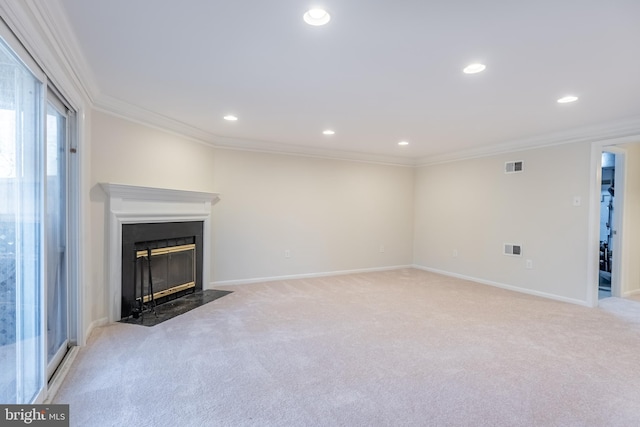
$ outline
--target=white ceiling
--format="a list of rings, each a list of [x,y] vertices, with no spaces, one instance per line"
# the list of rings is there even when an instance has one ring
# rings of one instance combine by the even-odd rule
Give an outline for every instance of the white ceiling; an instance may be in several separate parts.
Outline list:
[[[406,162],[524,142],[582,134],[586,129],[616,129],[640,122],[640,0],[538,0],[534,1],[492,0],[380,0],[320,1],[333,17],[325,27],[311,27],[302,21],[303,12],[319,3],[289,0],[255,1],[183,0],[61,0],[70,28],[83,57],[96,92],[93,96],[99,106],[149,113],[149,117],[168,117],[167,127],[185,124],[186,132],[213,143],[297,152],[381,156]],[[486,72],[473,75],[462,74],[462,67],[477,61],[487,64]],[[577,103],[560,105],[555,100],[569,93],[580,97]],[[240,117],[236,123],[226,122],[222,116],[232,113]],[[321,133],[329,127],[337,133],[329,138]],[[399,140],[409,140],[410,146],[398,147]]]

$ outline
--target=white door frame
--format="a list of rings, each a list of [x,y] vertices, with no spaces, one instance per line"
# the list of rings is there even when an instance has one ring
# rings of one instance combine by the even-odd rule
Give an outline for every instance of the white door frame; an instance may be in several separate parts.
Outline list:
[[[588,276],[587,301],[588,305],[594,307],[598,306],[599,262],[600,221],[602,166],[602,152],[606,151],[616,154],[614,213],[614,222],[616,233],[614,238],[612,276],[612,296],[621,296],[623,292],[623,287],[627,271],[625,259],[626,253],[623,236],[624,218],[624,210],[626,167],[626,151],[616,145],[640,141],[640,135],[593,142],[591,148],[590,198],[589,209],[588,258],[587,264],[589,272]]]

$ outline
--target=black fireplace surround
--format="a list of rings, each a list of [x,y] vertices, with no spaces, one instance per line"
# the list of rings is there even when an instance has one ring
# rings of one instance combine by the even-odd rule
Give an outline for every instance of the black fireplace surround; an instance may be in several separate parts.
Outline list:
[[[203,263],[203,221],[198,221],[188,222],[140,223],[122,225],[122,291],[121,318],[128,318],[132,313],[132,309],[137,306],[134,296],[137,292],[139,297],[139,289],[134,291],[135,283],[135,273],[136,251],[149,248],[153,249],[167,247],[185,242],[194,243],[196,247],[195,268],[195,287],[192,291],[201,291],[203,287],[202,279]]]

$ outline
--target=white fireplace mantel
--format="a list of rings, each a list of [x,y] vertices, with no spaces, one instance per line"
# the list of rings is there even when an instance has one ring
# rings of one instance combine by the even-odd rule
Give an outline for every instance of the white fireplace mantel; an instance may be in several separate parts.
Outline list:
[[[136,186],[108,183],[99,184],[108,196],[108,210],[109,214],[108,235],[108,268],[109,322],[121,320],[122,276],[122,224],[198,221],[203,221],[203,289],[207,289],[210,283],[209,276],[211,261],[211,208],[219,199],[219,193],[199,192]]]

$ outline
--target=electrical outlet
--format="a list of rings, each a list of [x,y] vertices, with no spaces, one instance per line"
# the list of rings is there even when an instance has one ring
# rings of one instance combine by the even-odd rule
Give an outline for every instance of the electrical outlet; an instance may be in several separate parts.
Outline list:
[[[289,258],[291,257],[291,253],[289,249],[286,249],[284,252],[284,256],[285,258]]]

